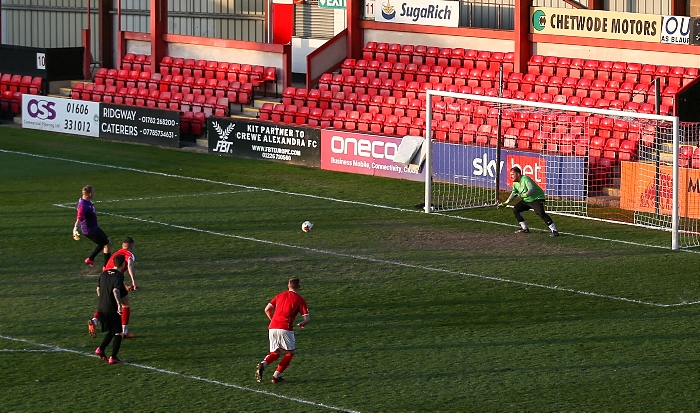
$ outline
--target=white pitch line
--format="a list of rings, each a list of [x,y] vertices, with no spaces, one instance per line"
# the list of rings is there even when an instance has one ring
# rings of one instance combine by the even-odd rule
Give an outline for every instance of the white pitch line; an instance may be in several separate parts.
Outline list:
[[[468,273],[422,265],[410,264],[397,261],[385,260],[367,256],[341,253],[333,251],[307,247],[260,239],[185,226],[147,219],[104,212],[100,214],[126,219],[190,231],[260,243],[290,248],[327,255],[354,259],[421,270],[446,273],[461,276],[514,284],[518,285],[571,293],[639,304],[658,307],[673,307],[700,304],[700,301],[669,304],[664,304],[642,301],[628,298],[583,291],[556,286],[539,284],[477,274]],[[54,206],[66,208],[71,207],[54,204]]]
[[[247,189],[249,190],[232,191],[228,191],[210,192],[190,194],[166,195],[162,196],[142,197],[130,198],[118,199],[104,200],[92,201],[95,203],[112,203],[130,201],[146,201],[162,199],[182,198],[191,197],[208,196],[221,195],[225,195],[241,193],[252,192],[257,191],[254,189]],[[64,204],[60,204],[60,206],[75,206],[75,203],[66,203]]]
[[[287,191],[231,183],[187,176],[169,174],[127,167],[101,164],[64,158],[0,149],[0,152],[75,163],[80,164],[135,172],[166,177],[230,186],[251,190],[298,196],[356,205],[360,205],[397,211],[419,213],[417,210],[353,201]],[[475,274],[469,274],[435,268],[424,267],[401,263],[395,264],[466,276],[486,279],[560,291],[566,291],[586,295],[661,307],[672,307],[686,305],[700,304],[700,301],[684,302],[673,304],[663,304],[653,303],[595,293],[574,290],[555,286],[549,286]],[[154,221],[143,220],[139,218],[121,216],[122,218],[139,220],[189,230],[242,239],[250,241],[273,244],[293,248],[304,248],[299,246],[275,243],[274,242],[203,230]],[[566,233],[567,235],[598,240],[645,247],[667,249],[663,247],[638,243],[584,235],[570,234]],[[435,213],[436,215],[470,221],[504,226],[509,224],[499,222]],[[349,257],[387,263],[392,263],[389,261],[377,260],[373,258],[347,255]],[[342,254],[326,251],[308,249],[308,250],[331,255],[346,256]],[[680,251],[698,253],[685,249]],[[63,205],[53,204],[60,207],[67,208]]]
[[[186,176],[112,165],[102,164],[72,159],[34,154],[23,152],[0,149],[0,153],[4,153],[27,156],[45,159],[62,161],[105,168],[129,171],[166,177],[236,187],[247,189],[253,191],[262,191],[310,198],[348,204],[366,206],[403,212],[420,213],[424,213],[422,210],[410,209],[363,202],[346,200],[328,197],[272,189],[212,180],[204,178]],[[562,232],[560,230],[560,234],[577,237],[643,247],[667,250],[670,248],[662,246],[593,236]],[[512,225],[501,222],[465,217],[435,212],[431,214],[444,217],[501,226],[506,226],[511,227]],[[700,250],[680,249],[679,251],[690,253],[700,254]]]
[[[151,366],[141,364],[125,362],[124,365],[126,365],[148,370],[184,378],[241,390],[279,398],[285,400],[309,405],[336,411],[351,413],[359,413],[358,411],[322,404],[299,398],[286,396],[267,391],[247,387],[201,377],[187,374],[180,373]],[[31,340],[0,335],[0,338],[12,341],[25,343],[34,345],[46,349],[43,351],[64,352],[83,356],[97,358],[94,354],[41,343]]]
[[[51,349],[0,349],[0,352],[5,353],[43,353],[56,352],[59,350]]]

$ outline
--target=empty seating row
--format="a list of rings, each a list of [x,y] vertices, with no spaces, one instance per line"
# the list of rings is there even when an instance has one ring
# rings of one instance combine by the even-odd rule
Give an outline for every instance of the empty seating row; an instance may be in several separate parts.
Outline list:
[[[4,73],[5,74],[0,74],[0,92],[4,92],[6,91],[33,94],[41,94],[44,92],[43,87],[43,78],[25,75]]]
[[[377,42],[370,41],[364,45],[362,59],[367,60],[376,60],[382,62],[399,62],[407,64],[411,63],[419,65],[425,64],[431,66],[437,65],[467,68],[478,68],[484,70],[488,69],[498,71],[503,67],[504,72],[513,71],[514,52],[501,52],[481,51],[469,49],[419,45]]]
[[[191,133],[195,135],[201,135],[204,131],[206,121],[204,112],[196,112],[186,111],[181,113],[180,118],[180,122],[181,132],[186,133]]]
[[[291,123],[315,127],[351,130],[403,136],[409,134],[419,136],[424,133],[424,119],[405,116],[401,117],[394,115],[385,115],[381,113],[362,113],[358,111],[351,111],[302,107],[294,105],[264,103],[260,110],[260,119],[276,122]]]
[[[372,61],[366,61],[362,60],[353,62],[353,59],[346,59],[341,66],[341,72],[338,76],[328,73],[321,76],[319,82],[332,83],[333,79],[342,76],[346,78],[354,77],[359,80],[365,78],[371,81],[378,79],[391,79],[395,81],[403,80],[407,82],[416,81],[420,83],[426,82],[452,84],[460,85],[467,84],[469,80],[488,80],[494,84],[499,82],[499,72],[492,70],[471,69],[450,67],[409,64]]]
[[[114,86],[98,85],[94,87],[92,83],[84,84],[77,82],[71,93],[71,98],[99,102],[140,106],[186,112],[203,112],[206,117],[213,116],[227,116],[229,112],[229,97],[212,95],[212,96],[177,93],[166,91],[132,88],[125,87],[118,89]]]
[[[18,91],[13,92],[8,90],[0,92],[0,113],[5,114],[17,115],[21,113],[21,107],[22,97],[23,93]]]
[[[544,115],[538,112],[530,112],[505,109],[500,113],[500,123],[504,130],[508,128],[528,129],[545,133],[571,134],[595,136],[606,138],[627,139],[651,144],[655,132],[653,128],[636,122],[597,116],[577,115],[552,113]],[[348,100],[342,98],[343,92],[337,92],[331,101],[316,101],[305,99],[305,95],[291,97],[288,90],[287,94],[279,108],[286,106],[317,108],[323,111],[327,110],[376,114],[380,113],[386,116],[408,117],[425,119],[425,101],[418,99],[412,99],[377,96],[371,97],[364,95],[356,99],[351,95]],[[458,102],[435,101],[433,107],[433,120],[437,121],[458,122],[480,126],[484,124],[495,126],[499,123],[499,109],[466,101]],[[264,119],[271,119],[264,115],[265,110],[261,110]],[[276,121],[282,117],[272,119]]]
[[[292,87],[286,88],[282,95],[282,102],[288,104],[306,105],[310,107],[337,108],[351,106],[357,108],[373,104],[376,105],[401,106],[401,102],[409,101],[409,105],[415,106],[414,99],[424,101],[428,89],[496,97],[500,95],[497,88],[488,88],[461,86],[425,83],[419,86],[416,82],[411,82],[404,88],[401,83],[386,79],[380,88],[372,87],[365,89],[357,87],[334,92],[327,90],[296,88]],[[646,102],[642,103],[612,99],[571,96],[532,92],[527,93],[517,90],[506,89],[500,93],[502,97],[529,101],[591,108],[627,111],[654,114],[656,109],[654,103]],[[672,112],[673,107],[664,103],[674,103],[666,101],[664,95],[660,107],[660,114],[667,115]],[[449,103],[456,99],[449,97],[443,97],[435,100]]]
[[[650,84],[654,78],[660,78],[665,86],[683,86],[695,80],[699,74],[699,68],[646,64],[622,62],[602,61],[590,59],[586,59],[550,56],[533,55],[528,62],[528,73],[537,75],[541,74],[552,76],[607,80],[614,80],[620,82],[628,82]]]
[[[504,147],[548,152],[564,155],[603,157],[614,161],[637,160],[639,139],[626,139],[615,136],[594,136],[590,139],[583,127],[572,127],[566,130],[554,128],[549,131],[545,129],[518,128],[515,124],[501,125],[501,141]],[[325,128],[331,128],[402,136],[407,135],[422,136],[425,131],[424,119],[417,117],[396,115],[379,112],[367,112],[314,108],[282,103],[278,104],[264,103],[260,110],[260,119],[269,121]],[[484,123],[475,123],[468,121],[434,119],[432,125],[435,140],[454,143],[496,146],[498,138],[498,125],[490,122]]]
[[[697,147],[688,145],[684,145],[679,148],[679,166],[686,168],[700,169],[700,147]]]
[[[121,69],[129,71],[141,71],[152,72],[152,64],[151,55],[128,53],[126,53],[122,59]]]
[[[191,76],[195,78],[201,78],[212,79],[258,83],[272,83],[276,82],[276,67],[229,62],[222,62],[211,60],[197,60],[193,59],[168,56],[164,56],[161,62],[160,69],[160,75],[174,75]]]
[[[154,73],[140,72],[150,75],[148,76],[140,77],[136,80],[131,78],[125,81],[122,79],[106,78],[104,83],[96,83],[93,87],[88,83],[81,86],[90,90],[94,88],[116,87],[118,91],[123,88],[129,89],[134,88],[148,90],[159,90],[163,92],[168,91],[172,93],[177,93],[212,96],[212,95],[220,97],[226,96],[231,103],[250,104],[253,96],[253,84],[234,81],[198,78],[196,80],[192,77],[185,78],[180,75],[175,76],[167,75],[163,77],[158,73]]]
[[[516,99],[539,100],[526,97],[531,93],[569,96],[575,96],[582,99],[587,98],[613,100],[619,100],[625,102],[649,103],[654,104],[656,99],[653,85],[635,84],[628,82],[622,83],[610,81],[568,78],[553,76],[511,73],[508,78],[503,96]],[[319,91],[326,91],[376,95],[379,94],[413,98],[415,94],[423,96],[427,89],[498,96],[497,84],[492,77],[482,77],[482,79],[467,79],[460,82],[455,79],[455,83],[449,83],[440,79],[428,78],[428,82],[411,81],[362,77],[324,74],[319,81]],[[662,89],[661,104],[672,108],[679,89],[674,86],[668,86]],[[566,104],[568,99],[560,99],[557,103]],[[438,82],[429,82],[434,79]]]
[[[599,79],[578,78],[529,74],[511,73],[506,82],[506,87],[510,90],[517,91],[555,94],[561,94],[567,96],[590,97],[598,99],[603,98],[610,100],[616,100],[655,103],[655,85],[629,82],[619,82],[615,80],[606,81]],[[661,88],[662,104],[673,107],[673,101],[680,88],[676,86],[666,86]]]
[[[536,151],[568,156],[584,156],[601,157],[609,159],[614,163],[621,161],[635,161],[638,156],[639,141],[612,137],[593,136],[586,134],[580,129],[564,132],[527,129],[520,129],[516,127],[501,128],[501,142],[504,147]],[[496,146],[498,141],[498,126],[486,123],[482,124],[442,121],[433,121],[436,140],[457,143]]]

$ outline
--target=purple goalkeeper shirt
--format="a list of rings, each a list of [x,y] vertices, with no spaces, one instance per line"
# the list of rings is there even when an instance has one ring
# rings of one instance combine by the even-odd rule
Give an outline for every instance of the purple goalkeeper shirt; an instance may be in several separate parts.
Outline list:
[[[81,228],[81,232],[85,235],[91,234],[99,229],[97,217],[94,205],[91,201],[80,198],[77,205],[77,218],[80,222]]]

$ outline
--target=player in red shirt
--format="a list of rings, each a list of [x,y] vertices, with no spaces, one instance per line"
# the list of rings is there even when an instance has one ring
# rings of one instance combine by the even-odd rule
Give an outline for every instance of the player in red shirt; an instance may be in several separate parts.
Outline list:
[[[279,383],[287,381],[281,375],[289,365],[294,355],[296,346],[293,328],[294,321],[297,315],[301,314],[304,320],[296,325],[303,329],[310,321],[308,309],[305,299],[298,294],[300,287],[300,281],[298,277],[291,277],[288,282],[288,290],[277,295],[267,304],[264,311],[270,320],[269,333],[270,353],[257,365],[255,377],[258,382],[262,382],[262,376],[266,367],[280,357],[281,351],[285,350],[285,355],[279,364],[271,379],[271,383]]]
[[[114,257],[119,256],[124,257],[128,273],[131,279],[131,286],[126,286],[126,290],[137,290],[138,288],[135,279],[135,269],[134,267],[135,257],[132,251],[133,249],[134,241],[132,237],[125,237],[122,242],[122,248],[113,253],[103,269],[103,271],[114,266]],[[122,333],[124,338],[129,339],[135,336],[127,331],[130,318],[130,300],[128,295],[122,298],[122,310],[121,314],[122,326]],[[97,311],[88,322],[88,331],[91,336],[95,337],[98,318]]]

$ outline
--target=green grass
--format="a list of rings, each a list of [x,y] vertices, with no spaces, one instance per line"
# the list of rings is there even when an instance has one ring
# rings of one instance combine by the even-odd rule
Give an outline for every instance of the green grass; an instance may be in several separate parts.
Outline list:
[[[271,411],[318,412],[336,409],[366,412],[429,411],[644,411],[694,412],[700,410],[700,289],[697,272],[700,255],[644,245],[670,246],[669,233],[554,216],[563,235],[555,240],[538,230],[526,236],[515,235],[511,210],[467,210],[448,216],[422,214],[413,208],[424,199],[421,183],[328,172],[315,169],[1,127],[0,132],[0,358],[1,411]],[[100,225],[116,244],[124,235],[135,237],[139,291],[133,293],[131,330],[138,338],[124,343],[120,355],[128,364],[112,367],[89,355],[100,342],[88,336],[83,325],[94,309],[97,269],[87,270],[82,261],[94,248],[90,240],[73,241],[70,236],[81,186],[93,184]],[[289,276],[300,275],[313,322],[297,334],[298,352],[286,374],[288,384],[255,383],[254,367],[267,352],[267,320],[262,310],[270,298],[283,289]],[[315,230],[305,235],[299,227],[306,218],[314,222]],[[533,228],[546,229],[534,215],[527,215]]]

